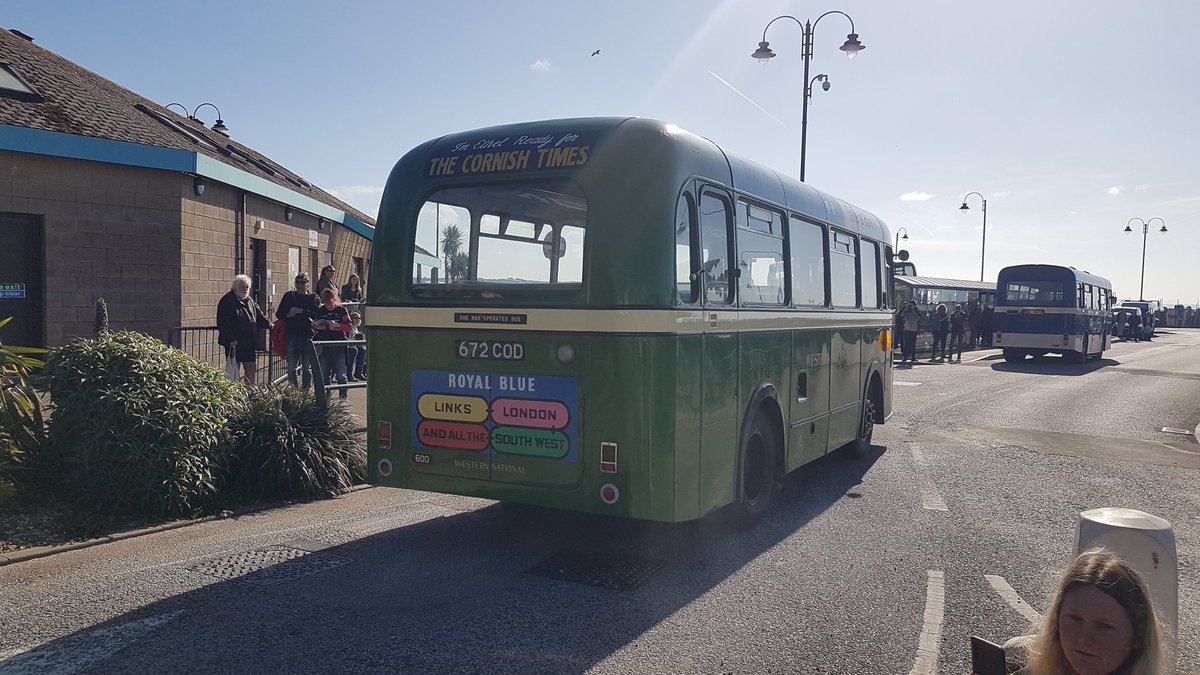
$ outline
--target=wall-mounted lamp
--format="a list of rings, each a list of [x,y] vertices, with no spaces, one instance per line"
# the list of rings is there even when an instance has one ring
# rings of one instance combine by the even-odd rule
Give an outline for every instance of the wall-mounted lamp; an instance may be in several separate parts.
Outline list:
[[[260,219],[259,219],[255,221],[254,226],[255,230],[257,231],[261,230],[264,226],[264,221]]]
[[[328,223],[329,222],[322,218],[318,220],[318,226],[320,230],[324,230],[327,226]]]
[[[292,220],[294,214],[291,208],[285,208],[284,216],[286,221]]]
[[[203,195],[205,191],[206,185],[200,178],[196,178],[193,185],[195,194],[199,196]]]
[[[166,105],[165,107],[170,110],[172,106],[178,106],[183,110],[183,114],[190,120],[204,126],[204,123],[196,117],[198,110],[205,106],[213,107],[217,114],[217,118],[211,129],[221,134],[228,135],[228,128],[224,123],[220,111],[214,104],[206,102],[199,105],[189,113],[186,107],[182,104],[175,102]]]

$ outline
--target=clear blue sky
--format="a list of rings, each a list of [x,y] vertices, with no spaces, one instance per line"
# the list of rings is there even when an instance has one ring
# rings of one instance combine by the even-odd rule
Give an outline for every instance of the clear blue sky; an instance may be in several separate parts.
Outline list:
[[[851,0],[826,5],[772,0],[703,0],[503,3],[489,2],[134,1],[5,0],[0,25],[32,34],[38,44],[160,103],[216,103],[234,137],[373,214],[392,164],[412,146],[442,134],[500,123],[570,116],[637,115],[668,120],[791,175],[798,173],[801,111],[801,30],[792,22],[778,21],[767,36],[778,57],[762,68],[750,57],[768,20],[782,13],[808,19],[833,8],[849,13],[867,49],[851,62],[838,49],[850,27],[834,14],[818,24],[812,73],[829,73],[832,90],[814,92],[809,124],[807,182],[869,210],[911,236],[906,245],[924,275],[978,279],[982,214],[976,197],[965,215],[957,210],[966,192],[979,191],[988,197],[987,277],[1009,263],[1048,262],[1073,265],[1109,278],[1121,297],[1137,296],[1142,236],[1121,233],[1129,218],[1164,218],[1170,233],[1151,232],[1147,252],[1146,296],[1193,304],[1200,300],[1200,128],[1199,57],[1190,28],[1200,24],[1200,4],[1180,1],[1002,2]]]

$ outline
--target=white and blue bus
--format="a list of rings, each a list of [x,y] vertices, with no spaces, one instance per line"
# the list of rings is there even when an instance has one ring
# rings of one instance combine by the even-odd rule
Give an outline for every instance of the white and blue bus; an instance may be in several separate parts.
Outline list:
[[[1111,344],[1110,325],[1114,298],[1110,282],[1103,278],[1074,268],[1054,265],[1030,264],[1005,267],[1000,271],[996,288],[996,308],[993,321],[993,345],[1002,348],[1006,362],[1019,362],[1029,357],[1037,359],[1054,352],[1075,363],[1081,363],[1091,357],[1099,358]]]

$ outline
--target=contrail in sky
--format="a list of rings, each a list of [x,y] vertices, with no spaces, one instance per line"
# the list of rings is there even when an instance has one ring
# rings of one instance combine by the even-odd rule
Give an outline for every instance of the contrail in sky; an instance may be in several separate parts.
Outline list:
[[[743,98],[786,129],[787,125],[773,115],[760,105],[741,92],[728,82],[712,71],[707,71],[715,78],[734,92]]]

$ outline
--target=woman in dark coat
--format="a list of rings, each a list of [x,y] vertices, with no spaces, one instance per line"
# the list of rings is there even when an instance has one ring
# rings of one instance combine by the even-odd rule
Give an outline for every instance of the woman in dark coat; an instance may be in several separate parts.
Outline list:
[[[224,348],[226,357],[233,356],[243,369],[243,381],[247,384],[254,384],[256,380],[257,362],[257,329],[262,328],[270,329],[270,323],[250,295],[251,281],[247,275],[238,275],[234,278],[231,290],[220,299],[217,309],[218,343]]]

